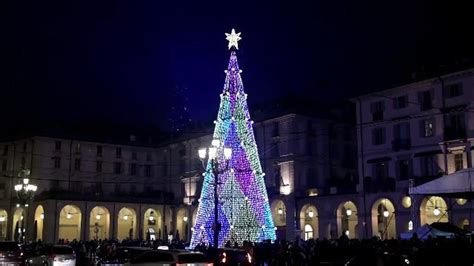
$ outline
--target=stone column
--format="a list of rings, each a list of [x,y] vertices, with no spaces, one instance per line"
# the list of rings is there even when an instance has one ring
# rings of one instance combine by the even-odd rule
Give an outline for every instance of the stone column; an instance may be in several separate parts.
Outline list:
[[[296,207],[296,201],[293,194],[292,194],[288,196],[287,196],[283,199],[282,199],[285,204],[286,210],[286,239],[289,241],[293,241],[299,237],[300,235],[298,229],[299,229],[298,220],[298,211]]]
[[[57,210],[56,201],[57,200],[48,200],[50,201],[46,201],[43,205],[44,210],[43,231],[43,242],[46,243],[55,243],[58,237],[59,227],[59,210]]]

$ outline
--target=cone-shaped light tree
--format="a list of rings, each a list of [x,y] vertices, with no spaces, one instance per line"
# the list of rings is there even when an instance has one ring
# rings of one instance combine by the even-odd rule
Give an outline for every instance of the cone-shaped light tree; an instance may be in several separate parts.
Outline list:
[[[247,104],[247,95],[244,90],[236,54],[232,47],[238,48],[237,43],[240,33],[236,33],[232,28],[232,33],[227,35],[231,52],[230,59],[226,73],[225,82],[217,118],[215,122],[214,139],[214,149],[205,166],[204,180],[195,224],[192,228],[191,247],[202,243],[222,247],[227,241],[236,242],[240,244],[244,241],[259,242],[263,240],[275,240],[275,229],[271,213],[262,169],[260,163],[252,125]],[[225,156],[225,150],[232,150],[231,156]],[[215,225],[216,213],[218,225]],[[213,241],[218,234],[218,241]],[[217,198],[217,207],[215,204]]]

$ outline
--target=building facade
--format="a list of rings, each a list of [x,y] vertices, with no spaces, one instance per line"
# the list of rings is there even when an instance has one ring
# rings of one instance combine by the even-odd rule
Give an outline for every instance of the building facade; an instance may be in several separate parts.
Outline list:
[[[170,234],[176,237],[180,234],[175,228],[175,217],[179,210],[173,195],[176,186],[181,187],[180,178],[170,178],[177,173],[168,164],[170,156],[174,156],[173,149],[163,151],[151,146],[144,146],[134,143],[135,136],[131,136],[128,144],[121,144],[85,141],[74,139],[35,136],[30,138],[16,140],[2,143],[2,175],[0,185],[2,189],[0,210],[1,222],[1,239],[40,239],[51,242],[61,239],[96,239],[115,238],[120,239],[135,238],[166,238]],[[22,181],[16,174],[22,169],[30,169],[30,182],[38,186],[34,201],[26,206],[18,201],[12,186]],[[182,230],[181,238],[186,236]]]
[[[203,135],[182,137],[157,146],[151,145],[140,145],[134,141],[134,136],[125,144],[98,142],[73,139],[37,136],[1,143],[2,153],[1,159],[2,163],[0,219],[0,238],[5,239],[40,239],[51,242],[61,239],[93,239],[116,238],[120,240],[130,238],[172,238],[188,239],[194,222],[201,188],[203,167],[197,153],[198,149],[210,145],[212,134]],[[355,164],[355,134],[339,134],[339,127],[351,130],[350,125],[325,119],[295,114],[287,114],[255,123],[255,134],[262,165],[266,172],[266,182],[280,238],[293,238],[295,228],[285,226],[295,222],[295,217],[285,213],[297,211],[294,205],[298,197],[315,196],[328,193],[337,194],[337,189],[355,190],[356,177]],[[30,182],[38,186],[34,200],[29,206],[20,205],[12,186],[21,182],[17,175],[23,168],[31,171]]]
[[[474,135],[474,115],[472,111],[474,100],[474,69],[468,70],[434,78],[355,98],[358,128],[358,147],[359,191],[362,196],[361,206],[365,206],[365,215],[362,221],[369,236],[393,237],[427,223],[438,222],[450,222],[464,229],[471,229],[471,217],[472,205],[464,199],[451,199],[433,196],[408,196],[409,186],[415,186],[466,168],[472,168],[472,151],[471,147]]]

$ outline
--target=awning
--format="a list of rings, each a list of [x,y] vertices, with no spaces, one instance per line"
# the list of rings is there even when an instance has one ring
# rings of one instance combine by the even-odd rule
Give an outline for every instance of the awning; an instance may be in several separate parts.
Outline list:
[[[474,198],[474,171],[473,167],[468,169],[464,169],[449,175],[445,175],[432,181],[426,183],[409,189],[409,194],[416,195],[440,195],[456,197],[467,198]]]
[[[439,154],[442,154],[442,152],[440,149],[438,150],[425,151],[423,152],[415,153],[414,157],[420,157],[431,156]]]
[[[457,235],[466,235],[470,231],[463,230],[451,224],[447,223],[436,222],[436,223],[422,225],[414,231],[401,233],[401,239],[409,239],[413,237],[413,233],[417,233],[419,238],[424,240],[430,237],[438,237],[451,238]]]
[[[381,162],[390,161],[391,159],[391,157],[379,157],[381,158],[376,158],[367,160],[367,163],[377,163]]]

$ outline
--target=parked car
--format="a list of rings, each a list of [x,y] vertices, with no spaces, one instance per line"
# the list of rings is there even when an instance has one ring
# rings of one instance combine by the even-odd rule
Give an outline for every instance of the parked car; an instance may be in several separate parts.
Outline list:
[[[129,266],[148,266],[171,265],[184,266],[188,265],[197,266],[211,266],[214,264],[208,260],[205,255],[199,252],[192,252],[181,250],[153,250],[144,253],[137,257],[131,260],[124,265]]]
[[[96,263],[96,265],[101,266],[119,266],[123,265],[127,262],[136,257],[146,252],[151,250],[151,248],[141,247],[120,247],[111,254],[98,259]]]
[[[2,242],[4,241],[0,242],[0,265],[23,265],[24,261],[24,254],[19,244],[15,242],[9,241]]]
[[[47,245],[49,246],[44,246],[40,248],[33,254],[30,257],[26,259],[26,265],[31,266],[37,265],[46,266],[76,266],[76,256],[73,249],[69,246],[63,245]]]

